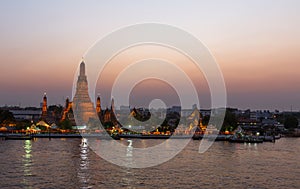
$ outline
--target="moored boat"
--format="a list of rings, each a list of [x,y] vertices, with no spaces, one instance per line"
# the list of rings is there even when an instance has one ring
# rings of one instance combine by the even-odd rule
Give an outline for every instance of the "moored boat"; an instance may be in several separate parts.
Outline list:
[[[129,138],[134,139],[132,138],[141,139],[190,139],[194,136],[190,135],[171,135],[155,134],[120,134],[119,137],[122,138]]]
[[[30,140],[34,138],[30,135],[6,135],[5,138],[5,140]]]
[[[234,143],[262,143],[263,141],[264,140],[260,138],[255,136],[247,135],[245,135],[241,137],[232,136],[231,139],[230,137],[228,141]]]

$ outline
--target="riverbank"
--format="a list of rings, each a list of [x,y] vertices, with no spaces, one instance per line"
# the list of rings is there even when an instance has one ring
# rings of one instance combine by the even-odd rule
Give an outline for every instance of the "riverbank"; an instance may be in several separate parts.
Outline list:
[[[38,138],[87,138],[104,139],[108,139],[108,140],[112,139],[116,140],[125,139],[187,139],[200,140],[204,139],[218,141],[229,141],[232,136],[234,135],[213,135],[215,134],[206,135],[200,134],[202,135],[171,135],[137,134],[117,134],[113,135],[94,133],[89,134],[83,133],[82,134],[78,133],[43,133],[27,134],[5,133],[0,133],[0,138],[3,139],[20,140]],[[280,135],[276,136],[259,136],[257,137],[265,142],[274,142],[282,137],[283,136]]]

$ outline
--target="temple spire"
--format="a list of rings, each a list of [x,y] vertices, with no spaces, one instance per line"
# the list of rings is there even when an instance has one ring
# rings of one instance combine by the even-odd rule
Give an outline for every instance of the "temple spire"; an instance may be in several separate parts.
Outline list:
[[[114,98],[112,98],[111,103],[111,109],[114,113],[115,111]]]
[[[42,115],[41,116],[42,120],[46,121],[47,115],[47,100],[46,91],[44,94],[43,100],[42,111]]]
[[[101,102],[99,94],[98,94],[96,106],[96,112],[99,113],[101,112]]]
[[[81,63],[80,62],[80,67],[79,74],[77,82],[75,95],[73,99],[72,110],[73,108],[74,116],[77,125],[81,125],[81,126],[85,125],[89,125],[90,128],[96,128],[97,126],[96,122],[94,120],[98,119],[94,106],[91,101],[88,91],[88,85],[87,76],[85,73],[85,64],[83,59]]]
[[[80,76],[85,76],[85,64],[83,60],[82,61],[80,65]]]

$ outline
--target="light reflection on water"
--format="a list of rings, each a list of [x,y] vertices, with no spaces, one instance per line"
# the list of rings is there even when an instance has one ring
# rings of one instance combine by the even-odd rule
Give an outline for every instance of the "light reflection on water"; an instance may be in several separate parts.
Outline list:
[[[134,176],[131,168],[128,167],[131,165],[132,165],[133,159],[132,160],[133,154],[133,140],[127,140],[128,144],[126,153],[127,160],[126,158],[127,163],[126,161],[126,167],[123,168],[123,172],[124,176],[122,178],[121,186],[126,187],[124,186],[130,187],[133,180],[132,179]]]
[[[23,170],[24,172],[23,177],[24,175],[23,180],[23,182],[25,186],[28,186],[30,184],[27,178],[30,176],[32,176],[31,170],[32,164],[32,159],[31,161],[32,153],[31,155],[32,147],[31,140],[25,140],[24,143],[24,153],[22,161],[23,161]],[[29,188],[31,188],[30,186]]]
[[[84,188],[90,188],[92,187],[88,185],[90,177],[89,174],[89,150],[90,150],[88,146],[88,140],[86,138],[82,138],[82,141],[80,145],[80,171],[78,173],[78,177],[83,186],[81,187]]]
[[[50,139],[39,139],[35,141],[0,141],[0,188],[97,188],[175,188],[273,188],[277,189],[282,188],[300,188],[299,180],[300,170],[299,158],[300,156],[300,138],[295,139],[289,138],[283,138],[275,143],[250,144],[234,144],[226,142],[215,142],[213,146],[206,152],[202,154],[198,154],[199,141],[193,141],[179,154],[173,159],[165,163],[158,166],[145,169],[132,169],[125,167],[119,167],[111,164],[103,160],[94,153],[88,146],[91,141],[97,144],[101,144],[102,140],[95,141],[75,139]],[[160,141],[148,140],[142,140],[133,139],[119,141],[127,146],[126,155],[127,158],[126,163],[130,164],[134,155],[134,147],[140,147],[151,146]]]

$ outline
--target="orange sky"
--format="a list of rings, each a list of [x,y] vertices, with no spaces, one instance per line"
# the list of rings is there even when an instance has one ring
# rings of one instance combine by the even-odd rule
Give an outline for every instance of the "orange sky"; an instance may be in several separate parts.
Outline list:
[[[96,91],[100,93],[103,99],[102,102],[110,102],[110,95],[106,93],[120,78],[117,77],[125,73],[127,75],[121,78],[121,87],[130,88],[130,80],[137,78],[137,75],[140,75],[140,78],[155,77],[159,80],[164,79],[168,81],[176,81],[177,86],[171,86],[176,89],[186,89],[185,95],[189,95],[188,89],[184,87],[187,78],[191,80],[195,87],[199,95],[199,100],[208,107],[210,103],[209,93],[210,94],[208,86],[205,77],[202,72],[188,57],[177,51],[168,47],[157,45],[140,45],[132,47],[121,52],[112,59],[105,67],[99,78]],[[152,91],[146,90],[140,91],[148,87],[139,86],[140,90],[136,89],[135,93],[142,94],[146,97],[153,95]],[[157,89],[151,88],[151,90],[157,90],[156,93],[161,93],[168,96],[168,91],[164,91]],[[151,81],[141,82],[147,86],[155,86],[155,84],[150,85]],[[116,106],[121,105],[125,102],[119,102],[116,99]],[[180,75],[176,69],[181,71],[185,74]],[[164,83],[163,81],[159,82],[153,80],[156,84],[160,83]],[[136,64],[143,64],[136,68],[135,69]],[[197,102],[191,102],[189,107],[193,104]],[[172,100],[172,96],[168,97]],[[173,96],[175,99],[178,96]]]

